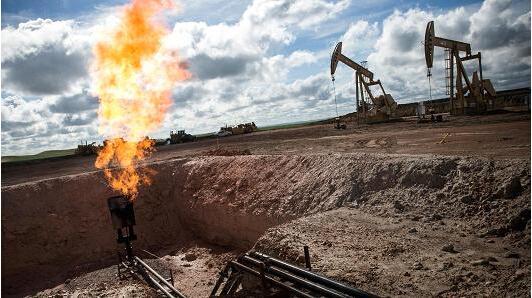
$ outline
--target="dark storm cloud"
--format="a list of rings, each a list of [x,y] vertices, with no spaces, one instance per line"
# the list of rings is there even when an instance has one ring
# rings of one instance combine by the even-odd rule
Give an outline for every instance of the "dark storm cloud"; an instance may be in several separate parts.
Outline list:
[[[191,71],[196,78],[203,80],[236,76],[242,74],[246,71],[248,64],[254,61],[254,58],[248,56],[226,57],[211,57],[205,54],[200,54],[190,59]]]
[[[1,129],[3,132],[8,131],[10,131],[26,127],[30,126],[34,124],[34,122],[30,122],[12,121],[8,121],[2,120],[1,123]]]
[[[530,14],[526,15],[518,16],[518,12],[512,6],[512,1],[505,0],[499,1],[485,1],[481,9],[482,14],[475,18],[471,25],[472,37],[482,49],[492,49],[525,42],[530,44]]]
[[[472,33],[472,36],[474,40],[478,41],[478,47],[485,49],[492,49],[513,44],[527,42],[529,43],[530,39],[530,31],[525,24],[521,23],[513,25],[503,23],[499,24],[496,24],[493,26],[478,28],[480,29]]]
[[[71,52],[60,44],[45,46],[35,53],[2,62],[2,82],[6,88],[12,91],[17,91],[26,94],[41,95],[60,94],[70,89],[71,85],[77,82],[78,80],[87,76],[86,56],[81,52]]]
[[[394,46],[394,49],[398,51],[405,52],[409,51],[419,44],[419,40],[421,40],[421,34],[417,31],[401,31],[401,28],[397,28],[397,29],[393,31],[392,35],[394,36],[393,42]]]
[[[193,101],[199,97],[202,92],[202,90],[199,86],[187,85],[185,86],[179,86],[178,88],[174,89],[172,97],[174,105],[173,104],[174,108],[179,105],[190,101]]]
[[[93,110],[97,108],[99,103],[97,97],[92,96],[85,92],[70,96],[64,96],[59,98],[55,103],[50,105],[50,111],[54,113],[72,114],[84,111]]]
[[[63,120],[63,125],[68,127],[71,126],[80,126],[90,124],[97,118],[97,114],[96,112],[92,112],[90,113],[84,114],[66,115],[64,119]]]
[[[330,99],[331,93],[329,89],[329,85],[330,83],[327,77],[320,75],[318,75],[301,81],[296,81],[291,87],[290,96],[296,98],[303,98],[309,100],[325,100]]]

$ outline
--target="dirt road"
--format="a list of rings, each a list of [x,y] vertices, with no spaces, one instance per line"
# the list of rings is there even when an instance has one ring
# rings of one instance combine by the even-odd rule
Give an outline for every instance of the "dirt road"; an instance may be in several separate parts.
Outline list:
[[[429,154],[490,157],[496,159],[516,158],[521,159],[530,159],[530,115],[521,113],[513,114],[504,114],[484,116],[463,116],[457,117],[447,116],[445,122],[432,124],[419,124],[413,119],[400,122],[365,125],[358,126],[354,123],[348,123],[348,130],[334,130],[330,124],[308,126],[297,128],[257,132],[251,134],[203,140],[197,142],[159,147],[149,161],[189,156],[199,156],[212,149],[220,147],[227,150],[248,151],[255,155],[304,155],[313,154],[367,152],[409,154]],[[24,164],[2,164],[2,186],[11,185],[98,170],[94,166],[94,157],[73,157],[56,160],[46,160]]]

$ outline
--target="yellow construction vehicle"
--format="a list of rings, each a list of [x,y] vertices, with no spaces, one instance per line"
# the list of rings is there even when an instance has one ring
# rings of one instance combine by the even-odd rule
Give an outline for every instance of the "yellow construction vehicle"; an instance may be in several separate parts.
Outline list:
[[[342,42],[339,42],[336,46],[331,57],[330,68],[331,76],[334,84],[335,79],[334,75],[339,61],[352,68],[355,72],[356,99],[357,113],[357,122],[359,122],[361,118],[366,122],[373,122],[386,121],[395,117],[395,113],[397,106],[397,104],[391,95],[386,93],[382,85],[380,80],[373,81],[374,74],[366,68],[355,62],[349,58],[342,54]],[[369,87],[374,85],[379,85],[382,92],[382,95],[375,97]]]
[[[196,137],[190,134],[186,133],[185,134],[185,130],[180,130],[176,132],[172,131],[170,133],[170,138],[167,139],[167,142],[171,144],[176,144],[188,142],[192,142],[196,140]]]
[[[426,28],[424,49],[427,69],[427,75],[430,85],[431,69],[433,65],[434,46],[445,48],[446,86],[446,91],[450,98],[450,108],[451,114],[464,114],[481,113],[494,108],[494,100],[496,92],[490,80],[483,78],[481,58],[481,51],[472,56],[470,44],[458,41],[443,38],[435,36],[434,27],[434,21],[429,21]],[[478,71],[473,71],[472,80],[470,80],[462,62],[474,59],[478,59]],[[465,53],[465,57],[460,57],[460,53]],[[455,63],[456,65],[456,79],[455,76]],[[463,85],[462,80],[467,84]]]
[[[89,144],[86,140],[84,145],[83,140],[80,145],[78,145],[75,151],[75,154],[78,155],[85,156],[92,155],[96,155],[99,151],[101,148],[101,147],[96,145],[96,142],[93,142]]]
[[[215,133],[219,136],[225,136],[242,134],[254,132],[258,130],[258,129],[254,122],[250,122],[252,123],[239,124],[234,126],[229,126],[221,127],[219,131],[220,132]]]

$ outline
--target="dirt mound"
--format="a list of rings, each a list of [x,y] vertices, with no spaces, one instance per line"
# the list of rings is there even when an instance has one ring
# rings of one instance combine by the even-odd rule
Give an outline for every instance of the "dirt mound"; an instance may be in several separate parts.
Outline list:
[[[212,148],[200,154],[202,156],[230,156],[247,155],[251,155],[251,151],[248,149],[241,150],[239,149],[231,149],[219,147],[215,147],[217,148]]]
[[[212,210],[214,220],[223,219],[217,226],[228,231],[224,218],[229,220],[237,215],[254,215],[256,220],[268,218],[278,223],[304,215],[332,209],[342,206],[357,206],[365,211],[382,216],[402,213],[414,218],[467,218],[471,221],[470,229],[486,229],[507,225],[528,206],[530,183],[530,165],[528,161],[516,160],[503,160],[495,161],[486,159],[449,157],[367,154],[347,155],[283,156],[240,156],[236,157],[195,159],[183,164],[188,174],[184,188],[185,198],[191,198],[180,202],[185,204],[182,209],[203,212],[210,206],[227,206]],[[194,218],[200,221],[205,220],[205,216],[195,214]],[[210,228],[214,223],[205,222],[200,226]],[[203,229],[200,234],[209,233]]]

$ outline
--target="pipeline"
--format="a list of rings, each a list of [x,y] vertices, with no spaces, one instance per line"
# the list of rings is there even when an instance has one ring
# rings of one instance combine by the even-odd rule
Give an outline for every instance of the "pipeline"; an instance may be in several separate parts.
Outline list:
[[[306,297],[333,297],[337,298],[354,297],[368,297],[372,298],[378,296],[350,286],[338,282],[316,273],[310,271],[310,261],[309,257],[306,258],[307,270],[256,251],[251,251],[242,255],[235,261],[229,262],[222,272],[211,293],[211,297],[223,297],[234,293],[241,283],[243,274],[249,274],[262,282],[262,295],[266,297],[273,292],[278,291],[287,296]],[[246,289],[243,286],[239,288]],[[308,247],[306,251],[308,255]]]

